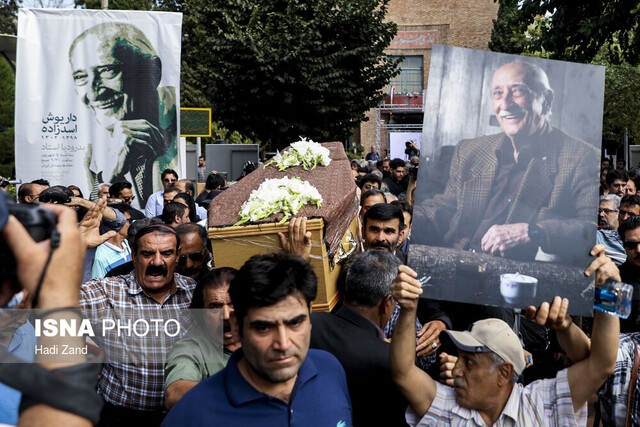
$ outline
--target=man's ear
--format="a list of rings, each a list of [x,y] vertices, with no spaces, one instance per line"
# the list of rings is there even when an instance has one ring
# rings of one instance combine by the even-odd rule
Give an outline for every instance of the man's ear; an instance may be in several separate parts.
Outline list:
[[[503,386],[507,385],[510,382],[514,369],[513,365],[509,363],[503,363],[498,369],[499,376],[498,379],[498,385]]]
[[[392,300],[392,296],[389,294],[383,298],[378,306],[378,312],[380,319],[384,321],[385,325],[387,323],[392,313],[394,308]],[[380,327],[384,328],[384,324]]]
[[[239,325],[237,317],[236,318],[235,314],[229,316],[229,320],[231,328],[233,334],[239,337],[243,337],[242,336],[239,331]]]
[[[399,234],[398,240],[397,244],[398,243],[404,239],[408,232],[408,228],[406,227],[402,229]]]

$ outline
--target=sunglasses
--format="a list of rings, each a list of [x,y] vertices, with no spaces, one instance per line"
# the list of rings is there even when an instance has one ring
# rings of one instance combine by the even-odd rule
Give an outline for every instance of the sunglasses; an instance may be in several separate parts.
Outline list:
[[[202,261],[204,258],[204,254],[201,252],[195,252],[185,255],[183,255],[179,256],[179,262],[181,263],[185,263],[188,257],[191,261],[196,262]]]
[[[124,197],[122,198],[123,202],[127,202],[132,201],[135,199],[135,196],[132,196],[128,197]]]
[[[640,241],[633,241],[629,240],[622,243],[625,249],[636,249],[638,245],[639,243],[640,245]]]

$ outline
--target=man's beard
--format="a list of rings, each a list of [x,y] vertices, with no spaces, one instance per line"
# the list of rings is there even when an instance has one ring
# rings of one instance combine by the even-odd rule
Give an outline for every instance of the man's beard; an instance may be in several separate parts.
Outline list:
[[[602,219],[600,219],[598,223],[600,229],[605,230],[613,230],[616,228],[612,223],[608,222],[606,218]]]

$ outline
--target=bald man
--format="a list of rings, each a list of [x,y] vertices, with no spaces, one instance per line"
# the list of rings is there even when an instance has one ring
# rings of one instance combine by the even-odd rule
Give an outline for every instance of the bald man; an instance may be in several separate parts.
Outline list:
[[[551,127],[549,121],[554,99],[554,94],[545,71],[535,65],[517,62],[503,65],[493,75],[491,90],[492,106],[502,133],[462,141],[455,147],[448,183],[443,193],[415,207],[414,224],[420,222],[426,224],[425,231],[416,236],[415,243],[489,253],[507,258],[528,261],[536,259],[551,260],[573,264],[580,263],[571,258],[578,248],[592,247],[598,194],[596,186],[586,185],[598,174],[599,152],[595,147]],[[541,258],[539,248],[545,253]]]
[[[93,144],[87,166],[90,173],[91,196],[96,196],[99,182],[116,182],[126,180],[133,184],[140,207],[144,207],[154,188],[160,188],[160,182],[153,182],[165,168],[175,169],[177,165],[177,126],[176,91],[174,87],[160,87],[162,76],[162,62],[151,43],[140,29],[131,24],[110,22],[96,25],[86,30],[75,39],[69,50],[69,61],[76,92],[82,102],[91,112],[99,124],[107,130],[111,137],[108,143]]]

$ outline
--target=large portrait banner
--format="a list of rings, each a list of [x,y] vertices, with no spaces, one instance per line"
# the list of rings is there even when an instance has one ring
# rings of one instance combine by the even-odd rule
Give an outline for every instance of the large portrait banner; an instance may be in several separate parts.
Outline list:
[[[571,314],[593,315],[593,279],[582,274],[590,261],[589,251],[596,241],[599,167],[604,89],[604,67],[440,46],[435,46],[432,52],[410,249],[408,264],[418,272],[426,296],[434,299],[518,309],[550,301],[557,295],[569,298]]]
[[[161,188],[160,175],[165,168],[178,169],[179,95],[182,14],[177,13],[44,9],[19,9],[16,85],[15,122],[16,175],[25,182],[41,178],[49,180],[52,185],[78,185],[86,197],[95,196],[101,183],[112,183],[125,180],[132,183],[135,198],[132,206],[143,208],[150,194]]]

